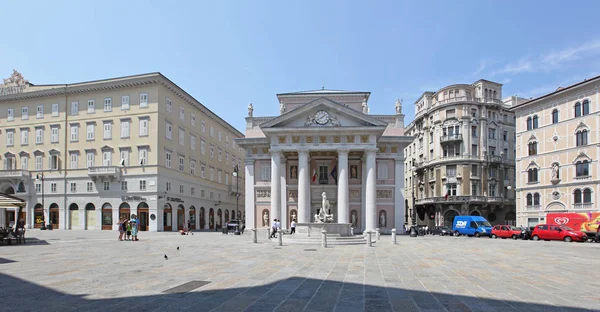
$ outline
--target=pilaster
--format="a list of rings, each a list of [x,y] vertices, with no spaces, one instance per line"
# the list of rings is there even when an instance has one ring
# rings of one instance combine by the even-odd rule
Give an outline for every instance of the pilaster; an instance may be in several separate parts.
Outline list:
[[[338,223],[349,223],[349,200],[348,177],[348,158],[349,150],[338,150],[338,186],[337,201]]]
[[[245,162],[245,204],[246,226],[249,228],[257,228],[255,212],[256,211],[255,204],[255,196],[254,187],[255,183],[254,174],[254,166],[255,160],[247,158]],[[208,209],[206,209],[204,219],[207,226],[209,221],[208,216]]]
[[[276,182],[281,181],[280,165],[281,167],[281,152],[276,150],[271,150],[271,206],[270,223],[275,219],[281,219],[281,184]]]

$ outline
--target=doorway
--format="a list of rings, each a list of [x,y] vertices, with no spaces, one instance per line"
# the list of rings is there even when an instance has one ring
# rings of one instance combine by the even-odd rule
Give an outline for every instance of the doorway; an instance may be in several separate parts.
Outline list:
[[[140,222],[140,231],[148,231],[149,219],[149,209],[147,203],[143,202],[138,205],[138,218]]]
[[[172,231],[172,208],[170,204],[166,203],[164,206],[163,213],[163,230],[166,231]]]
[[[79,216],[78,205],[73,203],[69,207],[69,229],[77,229],[79,226]]]
[[[52,227],[52,229],[59,229],[59,208],[57,204],[55,203],[54,203],[50,205],[50,223]]]
[[[177,229],[179,230],[183,230],[185,221],[184,216],[184,209],[183,205],[179,205],[177,209]]]
[[[88,203],[85,208],[85,228],[86,230],[91,229],[95,229],[96,225],[96,217],[95,208],[94,204],[90,203]]]
[[[122,203],[119,207],[119,216],[120,220],[122,218],[129,220],[130,218],[130,205],[127,203]]]
[[[112,208],[111,204],[107,203],[104,203],[101,210],[102,212],[102,230],[112,230],[113,226],[112,213]]]

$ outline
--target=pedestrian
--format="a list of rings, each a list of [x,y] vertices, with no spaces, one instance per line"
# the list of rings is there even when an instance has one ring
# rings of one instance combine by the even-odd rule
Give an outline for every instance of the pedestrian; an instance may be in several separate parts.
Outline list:
[[[126,220],[126,240],[131,240],[132,228],[132,222],[129,222],[129,220]]]
[[[295,234],[296,222],[296,221],[294,218],[291,223],[291,228],[290,235],[291,235]]]
[[[276,223],[277,225],[277,230],[278,232],[281,231],[281,223],[279,219],[278,219]],[[283,232],[282,233],[283,235]]]
[[[188,236],[191,231],[191,222],[192,221],[188,220],[187,225],[187,234]]]
[[[138,234],[140,226],[140,222],[136,215],[134,214],[132,217],[131,222],[133,223],[132,228],[132,237],[134,241],[138,241]]]
[[[125,232],[123,226],[124,219],[122,218],[120,218],[118,222],[117,222],[119,234],[119,238],[118,239],[119,241],[123,241],[123,237]]]
[[[277,219],[274,219],[273,221],[271,233],[270,238],[275,238],[275,236],[277,232]]]

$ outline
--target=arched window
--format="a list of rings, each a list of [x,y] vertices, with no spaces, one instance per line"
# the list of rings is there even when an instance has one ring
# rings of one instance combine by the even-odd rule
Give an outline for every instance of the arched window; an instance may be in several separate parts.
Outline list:
[[[539,193],[535,193],[533,196],[533,205],[535,206],[539,206],[540,204],[540,195]]]
[[[535,115],[533,117],[533,129],[537,129],[538,127],[538,117],[539,116]]]
[[[574,107],[575,111],[575,117],[580,117],[581,115],[581,103],[577,102]]]
[[[493,98],[496,99],[496,90],[494,90],[493,93]]]
[[[589,176],[589,163],[587,160],[583,160],[576,163],[576,177],[585,177]]]
[[[531,193],[528,193],[526,197],[526,206],[532,206],[533,204],[533,197]]]
[[[555,124],[559,122],[559,114],[557,109],[554,109],[552,112],[552,123]]]
[[[577,189],[574,192],[574,202],[575,204],[579,204],[582,203],[582,194],[581,190]]]
[[[588,143],[588,135],[587,137],[588,131],[586,130],[581,130],[576,133],[576,146],[580,146],[587,145]]]
[[[591,189],[587,188],[583,190],[583,203],[590,203],[592,202],[591,195]]]
[[[584,116],[589,114],[589,102],[590,104],[589,99],[588,101],[587,99],[582,102],[582,115]]]
[[[533,168],[528,170],[528,183],[538,182],[538,170],[537,168]]]
[[[532,130],[532,119],[533,118],[529,117],[527,119],[527,130]]]
[[[528,144],[528,155],[537,155],[537,142],[531,142],[529,143]]]

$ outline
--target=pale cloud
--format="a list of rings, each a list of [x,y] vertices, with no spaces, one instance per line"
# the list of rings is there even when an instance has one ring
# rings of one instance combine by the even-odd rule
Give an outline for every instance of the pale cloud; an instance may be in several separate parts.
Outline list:
[[[524,59],[520,59],[518,62],[514,63],[510,63],[506,65],[501,69],[493,72],[492,73],[491,75],[494,76],[500,74],[517,74],[525,72],[530,72],[534,71],[534,63],[530,60]]]
[[[486,60],[480,60],[480,61],[479,65],[477,69],[472,75],[474,76],[478,76],[486,69],[487,65],[487,64]]]
[[[600,41],[594,40],[596,41],[591,41],[578,46],[557,51],[554,51],[543,56],[542,63],[553,66],[561,63],[594,56],[600,53]]]

